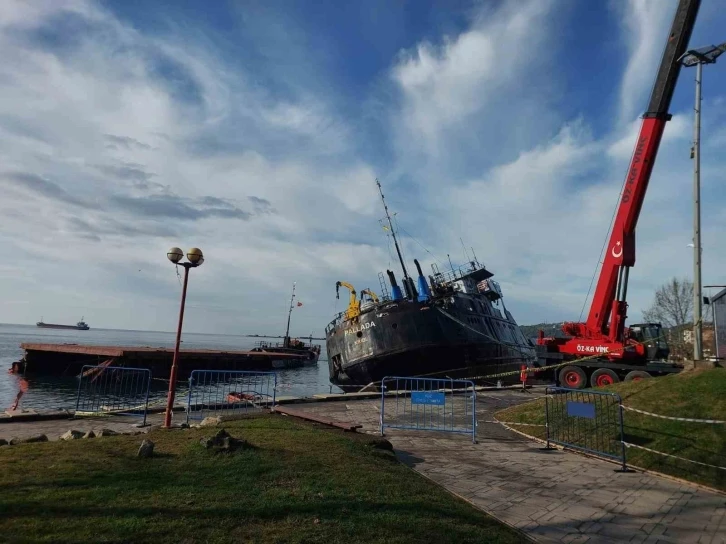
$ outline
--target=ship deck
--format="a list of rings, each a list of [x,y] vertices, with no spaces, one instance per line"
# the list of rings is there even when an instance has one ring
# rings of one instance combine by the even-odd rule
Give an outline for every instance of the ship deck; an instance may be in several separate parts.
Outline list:
[[[12,370],[26,374],[47,375],[76,375],[84,365],[97,365],[103,363],[119,366],[151,369],[153,376],[164,377],[168,376],[173,357],[174,349],[165,347],[112,346],[72,344],[23,343],[19,346],[25,351],[25,357],[20,361],[12,364]],[[179,379],[187,379],[192,370],[271,370],[273,360],[284,360],[292,366],[301,365],[306,359],[306,355],[281,352],[260,352],[240,350],[180,349],[178,362]]]

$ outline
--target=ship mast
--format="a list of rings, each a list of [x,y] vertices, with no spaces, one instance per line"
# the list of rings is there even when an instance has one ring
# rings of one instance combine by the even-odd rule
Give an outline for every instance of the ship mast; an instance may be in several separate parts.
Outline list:
[[[289,347],[289,331],[290,325],[291,315],[293,308],[293,304],[295,296],[295,290],[296,282],[293,282],[293,287],[288,316],[287,325],[286,331],[283,343],[284,347]]]
[[[385,201],[380,182],[376,178],[376,183],[378,187],[381,198],[389,225],[393,238],[395,246],[399,259],[403,272],[404,280],[408,280],[409,277],[403,260],[392,223],[387,206]]]

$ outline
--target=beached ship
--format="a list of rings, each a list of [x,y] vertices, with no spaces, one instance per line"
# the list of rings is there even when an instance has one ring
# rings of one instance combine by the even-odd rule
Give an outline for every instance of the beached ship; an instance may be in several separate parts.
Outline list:
[[[90,328],[87,323],[84,322],[84,318],[82,316],[81,320],[74,325],[68,325],[47,323],[43,322],[43,317],[38,323],[37,321],[36,326],[41,328],[64,329],[85,330],[89,330]]]
[[[346,391],[357,391],[367,386],[373,389],[385,376],[470,378],[479,383],[496,383],[499,378],[485,378],[494,374],[520,370],[522,363],[530,367],[536,358],[534,345],[524,336],[511,313],[506,309],[501,288],[492,278],[493,274],[474,257],[467,265],[441,272],[436,264],[432,264],[432,273],[426,279],[418,261],[414,259],[417,275],[416,281],[408,274],[379,182],[376,180],[401,267],[403,291],[398,284],[393,271],[387,270],[390,294],[383,273],[379,274],[381,297],[365,288],[359,298],[352,284],[340,281],[336,285],[336,291],[345,286],[351,294],[346,311],[338,314],[326,328],[326,340],[330,382]],[[516,375],[501,378],[503,383],[519,380]]]

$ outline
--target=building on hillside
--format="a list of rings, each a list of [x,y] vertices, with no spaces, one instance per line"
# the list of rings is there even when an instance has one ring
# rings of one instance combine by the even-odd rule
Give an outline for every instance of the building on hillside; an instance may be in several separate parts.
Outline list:
[[[712,305],[714,325],[715,330],[714,334],[715,356],[720,360],[726,359],[726,289],[724,289],[710,299]]]

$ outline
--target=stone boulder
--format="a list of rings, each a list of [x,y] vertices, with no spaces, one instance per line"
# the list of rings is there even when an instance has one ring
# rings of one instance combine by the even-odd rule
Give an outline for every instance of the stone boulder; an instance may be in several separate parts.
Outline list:
[[[80,431],[74,430],[69,430],[58,438],[61,440],[72,440],[81,439],[84,435],[84,433]]]
[[[154,447],[155,443],[148,439],[144,439],[141,444],[136,457],[143,458],[149,458],[153,456]]]
[[[202,438],[199,443],[207,449],[211,449],[217,452],[231,452],[240,449],[248,449],[253,447],[250,443],[245,440],[237,439],[233,437],[223,429],[220,429],[215,435],[209,438]]]
[[[46,442],[49,440],[45,434],[37,435],[25,438],[14,438],[10,440],[9,445],[15,445],[25,443]]]

